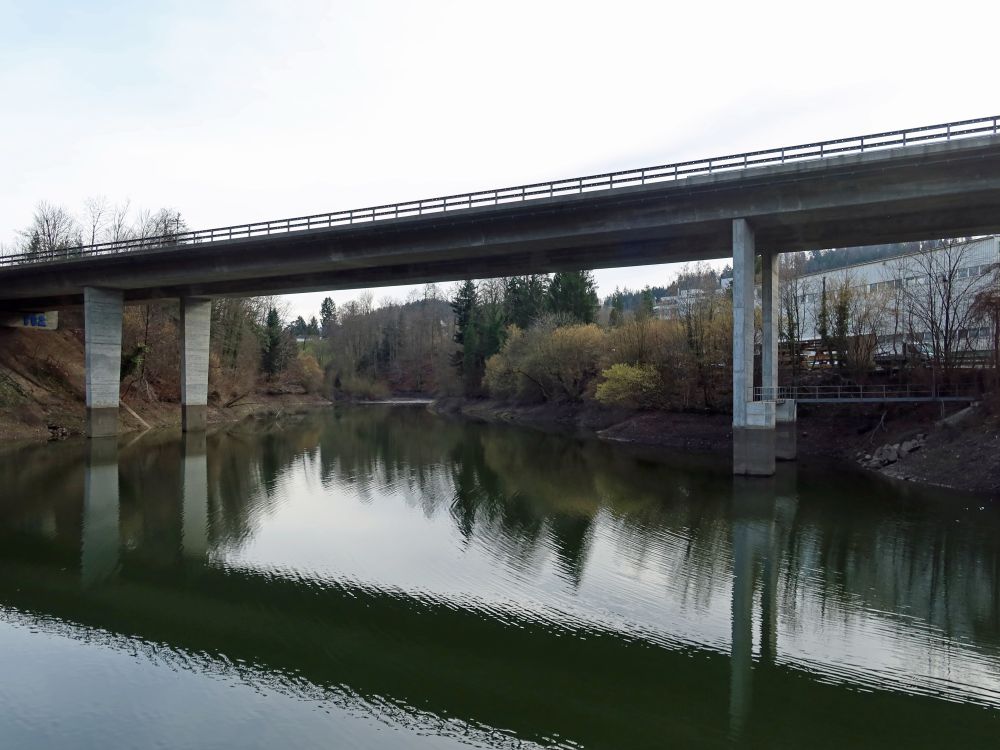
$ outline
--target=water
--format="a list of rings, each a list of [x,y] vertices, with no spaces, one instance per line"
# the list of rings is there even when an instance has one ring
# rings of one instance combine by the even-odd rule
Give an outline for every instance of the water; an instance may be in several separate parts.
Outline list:
[[[332,748],[997,747],[1000,713],[1000,513],[983,499],[876,482],[873,478],[787,464],[770,480],[732,480],[727,457],[676,456],[525,431],[442,420],[417,407],[364,407],[230,429],[206,438],[154,433],[118,441],[72,441],[0,454],[0,748]]]

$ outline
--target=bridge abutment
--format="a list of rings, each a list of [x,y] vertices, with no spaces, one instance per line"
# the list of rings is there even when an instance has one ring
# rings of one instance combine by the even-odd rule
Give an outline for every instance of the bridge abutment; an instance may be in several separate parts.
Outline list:
[[[206,429],[207,419],[209,352],[211,317],[211,299],[183,298],[180,305],[181,317],[181,385],[182,431],[187,432],[202,432]]]
[[[118,434],[118,426],[123,308],[123,295],[120,290],[86,287],[84,291],[86,395],[86,436],[93,438],[110,437]]]
[[[775,401],[753,401],[754,365],[755,240],[753,230],[744,218],[733,221],[733,473],[740,475],[771,476],[775,471]],[[765,303],[765,308],[771,307],[765,324],[764,361],[768,361],[768,375],[776,386],[777,374],[777,314],[773,306]],[[777,301],[777,270],[776,255],[764,254],[764,278],[771,277],[765,292],[771,300]],[[766,354],[770,350],[773,356]]]

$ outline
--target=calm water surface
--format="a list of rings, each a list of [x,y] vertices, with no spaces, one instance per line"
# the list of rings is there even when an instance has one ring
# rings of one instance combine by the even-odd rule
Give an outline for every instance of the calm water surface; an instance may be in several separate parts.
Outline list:
[[[0,455],[0,748],[333,748],[998,747],[1000,740],[1000,514],[987,500],[873,482],[870,478],[785,464],[773,480],[733,480],[727,457],[671,456],[526,431],[441,420],[419,407],[364,407],[230,429],[202,438],[165,434],[39,446]]]

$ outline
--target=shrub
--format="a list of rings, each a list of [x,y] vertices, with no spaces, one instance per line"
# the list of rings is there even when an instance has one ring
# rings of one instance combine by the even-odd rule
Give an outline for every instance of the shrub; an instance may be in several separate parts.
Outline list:
[[[650,364],[631,364],[617,363],[602,372],[602,382],[597,386],[596,397],[600,403],[610,405],[621,405],[642,408],[651,408],[661,405],[664,385],[658,370]]]
[[[362,400],[380,400],[388,398],[390,394],[389,388],[384,383],[359,375],[352,374],[341,378],[341,391],[351,399]]]
[[[297,356],[298,374],[301,382],[307,393],[317,393],[323,388],[324,374],[316,359],[312,354],[301,352]]]

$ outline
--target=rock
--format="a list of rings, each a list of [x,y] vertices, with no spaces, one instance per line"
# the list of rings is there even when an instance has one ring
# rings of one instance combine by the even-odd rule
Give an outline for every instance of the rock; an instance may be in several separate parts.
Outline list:
[[[895,463],[899,458],[899,445],[886,444],[879,448],[874,454],[872,460],[877,461],[883,466],[891,463]]]
[[[922,447],[922,443],[917,440],[909,440],[902,443],[899,448],[900,457],[903,457],[918,450]]]

